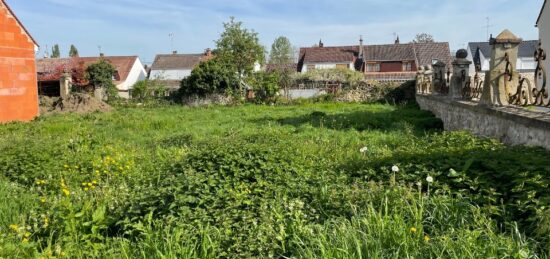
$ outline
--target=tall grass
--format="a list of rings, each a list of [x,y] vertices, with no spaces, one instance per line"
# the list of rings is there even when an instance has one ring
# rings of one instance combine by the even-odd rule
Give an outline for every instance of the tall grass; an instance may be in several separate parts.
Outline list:
[[[16,123],[0,126],[0,198],[0,257],[13,258],[55,257],[60,258],[535,258],[547,258],[550,247],[541,236],[529,231],[533,225],[544,235],[545,184],[550,178],[545,174],[548,152],[530,148],[504,146],[493,141],[476,138],[466,133],[442,133],[440,120],[413,107],[383,105],[321,103],[279,107],[257,106],[190,108],[179,107],[127,108],[104,114],[64,115],[41,118],[29,124]],[[514,175],[511,168],[521,168],[525,156],[529,156],[529,166],[505,183],[485,177],[500,171],[501,176]],[[512,184],[509,192],[496,192],[497,186]],[[428,174],[436,178],[429,188],[425,179]],[[449,168],[455,168],[459,177],[449,177]],[[399,166],[399,173],[390,172],[393,165]]]

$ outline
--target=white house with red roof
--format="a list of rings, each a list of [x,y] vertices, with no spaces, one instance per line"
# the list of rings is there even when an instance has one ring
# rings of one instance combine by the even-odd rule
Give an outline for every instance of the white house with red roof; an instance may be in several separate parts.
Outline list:
[[[97,62],[101,59],[104,59],[112,64],[116,70],[113,81],[119,92],[119,96],[123,98],[130,98],[132,89],[135,83],[147,79],[147,73],[141,61],[138,56],[102,56],[98,57],[86,57],[64,58],[46,58],[37,60],[37,67],[39,91],[44,95],[57,95],[57,89],[59,86],[59,81],[62,76],[58,71],[69,71],[77,66],[82,62],[85,67]]]

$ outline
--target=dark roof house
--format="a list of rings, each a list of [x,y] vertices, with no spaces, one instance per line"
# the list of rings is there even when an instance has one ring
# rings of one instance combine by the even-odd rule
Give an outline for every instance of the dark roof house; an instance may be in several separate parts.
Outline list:
[[[374,75],[374,78],[386,78],[390,73],[394,73],[396,78],[407,79],[414,78],[416,69],[420,66],[432,65],[435,61],[442,61],[450,67],[452,60],[449,44],[444,42],[426,43],[415,43],[399,44],[396,40],[396,44],[374,45],[368,45],[325,47],[319,47],[301,48],[297,68],[297,72],[303,72],[305,66],[313,66],[313,64],[353,64],[354,70],[365,72],[366,76]],[[377,67],[373,70],[366,67],[374,63]]]
[[[531,40],[527,41],[523,41],[519,46],[518,54],[518,58],[533,58],[536,50],[538,46],[539,42],[538,40]],[[472,55],[476,55],[475,54],[479,48],[480,53],[486,58],[490,58],[492,49],[489,42],[469,42],[469,49],[473,51]]]
[[[171,70],[188,69],[192,69],[201,62],[209,59],[209,57],[204,54],[162,54],[156,56],[154,62],[151,67],[151,70]]]

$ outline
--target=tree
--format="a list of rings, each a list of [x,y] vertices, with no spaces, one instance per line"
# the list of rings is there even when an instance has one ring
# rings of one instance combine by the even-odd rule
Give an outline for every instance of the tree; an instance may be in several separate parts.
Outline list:
[[[180,90],[179,91],[182,96],[197,95],[203,96],[214,93],[220,93],[229,90],[233,90],[238,88],[239,82],[235,72],[235,68],[220,61],[219,57],[200,63],[192,72],[190,76],[182,81]]]
[[[52,47],[52,51],[51,58],[60,58],[61,55],[60,52],[59,46],[60,45],[56,44]]]
[[[289,39],[283,36],[280,36],[273,42],[270,54],[269,63],[273,64],[277,66],[281,66],[285,65],[292,64],[294,60],[293,56],[294,54],[294,50],[291,44]]]
[[[229,22],[224,24],[224,31],[221,35],[220,39],[216,42],[217,46],[217,54],[221,62],[230,67],[234,68],[239,77],[250,75],[254,68],[255,63],[259,61],[260,65],[265,63],[265,49],[259,42],[258,34],[252,30],[244,29],[242,22],[235,21],[234,17],[231,17]]]
[[[74,45],[71,45],[70,47],[69,56],[72,57],[78,57],[79,55],[79,53],[77,49]]]
[[[86,78],[89,82],[94,88],[102,88],[106,91],[108,99],[116,98],[118,95],[118,91],[116,87],[113,82],[113,78],[116,72],[116,68],[109,62],[104,59],[100,59],[99,61],[93,64],[89,65],[86,71]]]
[[[417,34],[415,38],[412,42],[415,43],[431,43],[435,42],[433,36],[429,34],[425,33],[419,33],[421,34]]]

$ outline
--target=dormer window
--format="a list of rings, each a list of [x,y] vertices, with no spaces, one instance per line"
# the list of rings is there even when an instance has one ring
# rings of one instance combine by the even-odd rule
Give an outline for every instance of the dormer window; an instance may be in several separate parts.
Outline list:
[[[412,62],[410,61],[404,61],[402,66],[402,70],[405,71],[412,71]]]
[[[380,72],[380,70],[381,72],[380,63],[367,63],[367,64],[366,68],[367,72]]]

